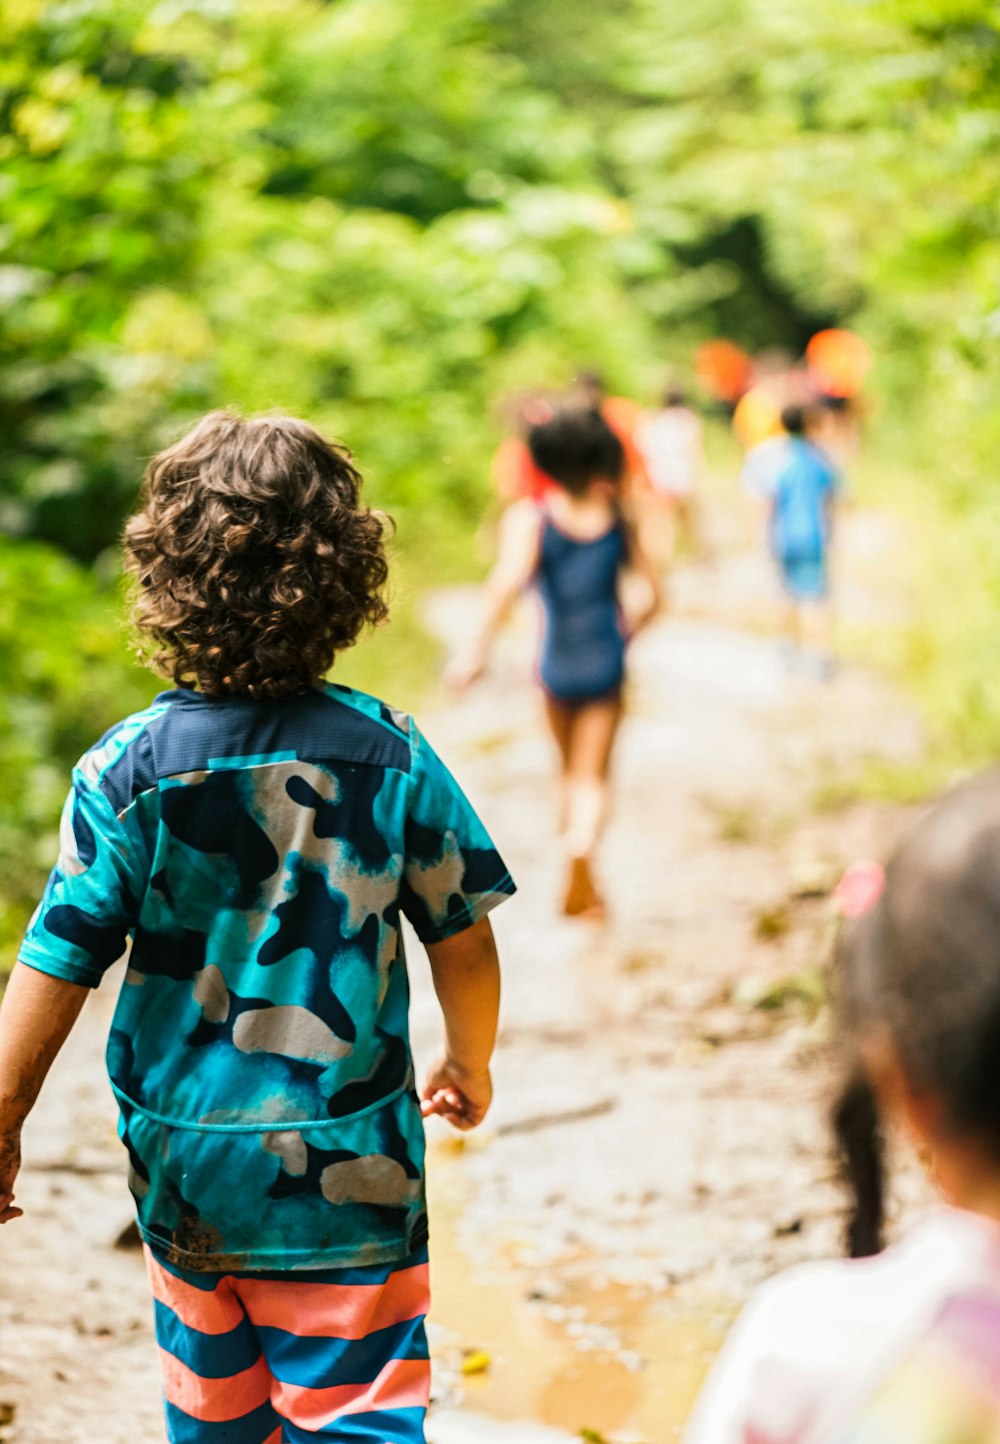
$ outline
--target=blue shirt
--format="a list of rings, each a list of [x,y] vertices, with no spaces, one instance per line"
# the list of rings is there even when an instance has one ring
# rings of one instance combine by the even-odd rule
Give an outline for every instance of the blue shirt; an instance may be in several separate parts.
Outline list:
[[[787,560],[820,560],[825,555],[829,534],[829,507],[838,487],[836,473],[824,453],[809,441],[799,437],[788,437],[780,451],[775,449],[773,479],[771,494],[772,506],[770,529],[772,550],[777,557]]]
[[[111,1031],[107,1056],[142,1234],[151,1247],[185,1267],[215,1271],[313,1268],[399,1260],[426,1240],[422,1125],[408,1037],[408,984],[399,920],[405,914],[425,944],[460,933],[514,891],[514,884],[470,804],[410,718],[363,694],[331,684],[282,703],[210,698],[183,689],[169,692],[110,731],[77,765],[63,817],[60,856],[18,956],[27,966],[92,987],[132,943]]]

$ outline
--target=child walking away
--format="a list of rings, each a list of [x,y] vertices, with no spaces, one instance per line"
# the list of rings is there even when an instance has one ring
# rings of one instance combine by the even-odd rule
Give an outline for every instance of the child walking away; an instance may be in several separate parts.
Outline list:
[[[685,392],[678,385],[672,385],[665,391],[661,409],[646,419],[638,431],[637,442],[645,461],[650,487],[646,497],[648,549],[658,564],[665,568],[673,558],[679,529],[683,528],[689,548],[698,555],[704,555],[696,489],[704,463],[702,428],[699,416],[688,404]]]
[[[750,475],[751,484],[763,491],[768,510],[768,540],[785,595],[784,622],[791,658],[812,659],[819,677],[827,678],[834,672],[833,621],[829,597],[829,561],[838,478],[829,458],[808,436],[810,413],[800,405],[785,406],[781,419],[787,437],[761,447],[769,453]]]
[[[411,719],[372,697],[321,681],[336,655],[385,614],[383,521],[358,503],[360,479],[347,454],[296,419],[246,420],[217,412],[148,467],[143,508],[126,529],[138,623],[176,687],[115,727],[80,760],[63,817],[61,854],[23,944],[0,1011],[0,1222],[14,1219],[21,1126],[88,993],[132,941],[107,1053],[151,1281],[170,1442],[268,1444],[317,1438],[421,1442],[430,1379],[424,1323],[428,1300],[422,1115],[439,1114],[464,1130],[486,1115],[500,987],[488,912],[515,888],[475,813]],[[417,1095],[408,1038],[408,983],[399,925],[405,913],[426,947],[444,1018],[445,1049]]]
[[[971,780],[945,797],[905,840],[889,865],[880,899],[862,877],[861,915],[845,925],[840,954],[840,983],[849,1080],[834,1116],[855,1200],[847,1239],[855,1255],[870,1254],[880,1246],[882,1197],[882,1127],[904,1130],[945,1202],[879,1256],[803,1266],[762,1288],[730,1337],[688,1428],[687,1444],[994,1444],[1000,1436],[1000,771]]]
[[[594,856],[607,814],[611,755],[621,715],[626,649],[630,638],[658,611],[660,600],[658,577],[638,544],[619,502],[618,487],[623,465],[623,446],[597,410],[570,406],[530,429],[528,439],[534,463],[556,483],[539,502],[519,502],[504,514],[497,562],[486,584],[484,613],[469,645],[450,665],[446,679],[460,691],[483,674],[491,645],[512,603],[529,583],[536,586],[544,611],[544,632],[539,670],[548,723],[560,756],[561,822],[567,858],[567,880],[563,903],[565,914],[601,920],[605,905],[593,877]],[[626,622],[620,598],[621,577],[627,566],[639,571],[645,580],[648,597],[639,613]]]

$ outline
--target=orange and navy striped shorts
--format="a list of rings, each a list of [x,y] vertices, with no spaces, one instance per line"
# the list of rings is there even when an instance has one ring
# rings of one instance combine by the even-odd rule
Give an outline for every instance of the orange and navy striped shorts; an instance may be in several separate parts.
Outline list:
[[[429,1396],[430,1369],[424,1321],[430,1300],[426,1248],[396,1264],[309,1272],[201,1274],[180,1269],[147,1251],[164,1388],[168,1444],[296,1444],[317,1437],[352,1444],[424,1444],[424,1420]]]

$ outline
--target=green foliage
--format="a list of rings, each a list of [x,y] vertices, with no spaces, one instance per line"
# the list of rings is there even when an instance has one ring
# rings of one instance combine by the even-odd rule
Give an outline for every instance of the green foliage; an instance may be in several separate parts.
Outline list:
[[[496,400],[533,383],[561,384],[580,362],[602,366],[614,387],[645,395],[708,334],[797,349],[817,325],[843,321],[861,328],[876,347],[878,404],[898,421],[882,448],[908,477],[892,499],[910,518],[928,584],[904,665],[938,726],[970,757],[996,750],[1000,734],[994,615],[1000,590],[1000,505],[988,486],[1000,436],[995,396],[1000,375],[1000,17],[994,0],[611,0],[595,6],[544,0],[0,0],[0,528],[14,539],[4,545],[0,834],[12,907],[33,895],[66,763],[149,684],[133,671],[114,625],[115,595],[99,581],[147,456],[211,405],[294,409],[351,443],[369,480],[371,498],[396,514],[408,593],[462,555],[486,503]],[[398,625],[344,666],[405,702],[434,659],[405,600]]]
[[[70,770],[80,754],[128,711],[143,707],[157,688],[154,679],[127,660],[120,618],[120,596],[112,580],[102,586],[78,564],[44,544],[0,541],[0,679],[0,948],[3,952],[14,942],[38,896],[39,884],[57,852],[55,830]]]
[[[196,312],[185,313],[178,295],[173,316],[163,309],[190,282],[199,252],[199,216],[212,147],[189,103],[200,81],[194,62],[141,45],[143,5],[109,3],[73,7],[9,4],[2,13],[6,44],[0,64],[0,191],[5,224],[0,231],[0,311],[4,325],[0,367],[0,421],[6,441],[0,461],[0,496],[7,529],[55,540],[79,556],[92,557],[115,536],[121,515],[134,493],[136,461],[167,417],[185,404],[201,406],[207,393],[193,336],[201,324]],[[147,342],[151,313],[177,334],[168,347],[151,348]]]
[[[252,0],[4,1],[2,15],[10,43],[0,64],[0,151],[5,224],[0,232],[0,305],[5,321],[0,373],[0,504],[7,529],[56,541],[86,559],[114,541],[145,455],[210,403],[295,407],[351,440],[381,499],[418,526],[427,505],[468,521],[482,505],[495,397],[532,381],[560,382],[581,359],[604,364],[616,386],[642,388],[710,330],[756,345],[798,345],[818,324],[853,317],[880,347],[883,385],[897,405],[931,380],[966,403],[996,359],[1000,240],[995,201],[1000,168],[1000,21],[990,0],[682,0],[610,0],[589,9],[560,0]]]
[[[471,517],[480,508],[493,433],[488,412],[498,392],[527,378],[562,382],[579,360],[595,357],[632,382],[655,350],[646,319],[622,291],[616,247],[632,227],[627,204],[603,184],[593,132],[556,93],[533,84],[518,56],[503,48],[492,7],[481,0],[415,6],[411,0],[267,3],[37,3],[7,0],[4,20],[16,39],[0,69],[4,201],[12,222],[0,234],[0,302],[7,323],[0,367],[0,419],[7,443],[0,466],[0,496],[7,529],[56,541],[85,559],[112,543],[134,494],[142,458],[209,404],[294,408],[351,440],[382,502],[416,514],[430,497],[452,515]]]

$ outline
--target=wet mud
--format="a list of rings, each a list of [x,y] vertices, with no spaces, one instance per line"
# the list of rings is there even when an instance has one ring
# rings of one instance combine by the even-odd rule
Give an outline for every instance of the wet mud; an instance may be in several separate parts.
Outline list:
[[[582,1255],[573,1259],[572,1277],[540,1271],[533,1281],[505,1254],[472,1259],[457,1239],[463,1182],[454,1158],[442,1147],[433,1159],[435,1236],[434,1303],[431,1325],[437,1375],[438,1419],[444,1421],[457,1406],[460,1418],[471,1412],[513,1427],[544,1426],[566,1437],[617,1440],[676,1440],[703,1378],[732,1320],[733,1299],[679,1301],[671,1292],[610,1280],[601,1260]]]

